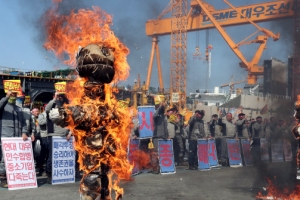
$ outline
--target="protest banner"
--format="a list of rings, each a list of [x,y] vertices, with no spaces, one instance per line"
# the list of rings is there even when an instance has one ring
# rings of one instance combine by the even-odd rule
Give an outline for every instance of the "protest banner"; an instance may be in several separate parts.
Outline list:
[[[31,99],[30,96],[25,96],[24,104],[30,104],[31,103]]]
[[[9,91],[13,91],[11,92],[17,93],[17,96],[21,96],[22,94],[21,81],[19,80],[3,80],[3,84],[4,92],[7,93]]]
[[[283,156],[283,141],[280,139],[272,139],[271,142],[271,154],[272,162],[282,162],[284,161]]]
[[[205,139],[199,139],[197,142],[197,147],[198,163],[198,169],[203,170],[210,170],[210,167],[208,155],[208,141]]]
[[[291,143],[288,139],[284,139],[283,142],[284,159],[286,161],[291,161],[293,160],[292,156],[293,158],[292,154]]]
[[[210,167],[218,167],[218,161],[217,154],[216,150],[215,139],[209,139],[208,142],[208,155],[209,163]]]
[[[130,163],[131,164],[133,165],[132,174],[135,175],[139,173],[139,163],[133,161],[138,159],[133,157],[138,155],[139,145],[139,139],[130,139],[128,151],[128,159]]]
[[[250,147],[250,141],[247,139],[241,139],[242,150],[245,166],[249,166],[253,165],[253,161],[252,154],[250,149],[251,145]]]
[[[240,149],[239,140],[233,139],[227,139],[227,145],[229,161],[230,167],[241,167],[242,165],[241,153]]]
[[[52,136],[52,156],[52,169],[52,184],[58,184],[71,183],[75,182],[75,151],[73,147],[73,138],[71,138],[68,142],[65,137],[56,136]]]
[[[66,90],[66,82],[58,82],[54,84],[55,89],[57,93],[64,94],[65,94]]]
[[[6,173],[8,185],[8,190],[13,190],[31,188],[37,188],[37,183],[35,169],[33,154],[32,147],[32,143],[30,137],[27,141],[23,141],[22,137],[14,138],[1,138],[2,144],[2,150],[6,169]]]
[[[176,172],[175,167],[174,159],[173,144],[173,140],[169,140],[171,139],[167,140],[158,140],[158,151],[160,170],[161,174],[167,174],[174,173]]]
[[[153,116],[155,111],[154,106],[138,106],[138,115],[139,127],[139,131],[140,137],[138,137],[142,139],[146,138],[150,138],[153,137],[154,126],[153,121]]]
[[[260,138],[260,144],[261,160],[263,162],[269,162],[270,158],[269,152],[268,141],[266,138]]]

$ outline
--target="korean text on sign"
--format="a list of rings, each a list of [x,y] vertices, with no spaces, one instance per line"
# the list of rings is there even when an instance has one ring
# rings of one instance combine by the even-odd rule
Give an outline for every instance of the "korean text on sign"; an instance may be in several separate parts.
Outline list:
[[[149,138],[153,137],[154,126],[153,119],[154,113],[155,111],[154,106],[139,106],[138,109],[138,114],[139,128],[140,138]]]
[[[230,166],[242,166],[241,153],[239,143],[239,141],[235,139],[227,139],[227,144],[229,160]]]
[[[58,137],[52,137],[52,149],[53,147],[52,154],[52,184],[61,184],[66,183],[75,182],[75,152],[73,146],[73,139],[68,140],[67,142],[66,138],[56,136]]]
[[[24,142],[22,138],[1,138],[2,144],[2,149],[5,161],[7,179],[8,183],[8,189],[11,190],[31,188],[36,188],[37,186],[36,176],[32,148],[32,143],[30,139]]]
[[[175,173],[174,152],[173,154],[173,141],[171,140],[158,140],[158,145],[159,163],[161,170],[161,172],[162,174],[167,173]]]

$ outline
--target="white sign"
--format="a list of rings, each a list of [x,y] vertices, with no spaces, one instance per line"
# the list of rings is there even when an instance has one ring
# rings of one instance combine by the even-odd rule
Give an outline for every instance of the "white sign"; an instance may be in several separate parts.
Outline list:
[[[180,98],[180,97],[179,93],[172,93],[172,102],[174,103],[178,103]]]
[[[11,138],[1,138],[2,144],[2,150],[4,157],[5,161],[6,173],[8,185],[8,190],[13,190],[31,188],[37,188],[37,184],[35,168],[32,147],[32,143],[30,138],[25,141],[20,137],[16,138],[15,136]]]
[[[59,184],[70,183],[75,182],[75,152],[73,146],[73,138],[71,138],[68,142],[65,137],[53,136],[52,139],[52,184]]]

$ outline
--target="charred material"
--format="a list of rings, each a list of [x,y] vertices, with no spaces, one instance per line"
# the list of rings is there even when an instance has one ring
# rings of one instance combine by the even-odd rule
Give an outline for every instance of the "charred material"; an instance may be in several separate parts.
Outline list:
[[[109,83],[113,80],[115,72],[114,67],[114,56],[112,50],[101,45],[91,44],[81,49],[77,56],[77,70],[80,76],[85,78],[86,82],[84,84],[84,94],[81,98],[83,104],[66,108],[66,110],[60,112],[61,114],[68,123],[72,122],[73,126],[75,127],[74,134],[77,145],[85,149],[79,152],[79,159],[83,165],[79,167],[84,171],[84,174],[80,186],[81,200],[110,199],[109,181],[108,174],[110,169],[109,160],[110,156],[115,156],[116,145],[113,137],[109,135],[106,126],[114,127],[119,125],[119,117],[105,103],[105,88],[104,84]],[[78,132],[84,132],[84,136],[75,134]],[[85,101],[88,99],[92,101]],[[87,104],[84,102],[90,102]]]

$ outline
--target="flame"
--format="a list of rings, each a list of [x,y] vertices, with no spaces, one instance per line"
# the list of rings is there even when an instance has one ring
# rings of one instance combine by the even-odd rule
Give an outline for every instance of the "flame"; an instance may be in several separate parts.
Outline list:
[[[268,193],[267,196],[263,195],[260,191],[256,197],[256,199],[266,199],[283,200],[300,200],[300,186],[298,183],[296,186],[294,190],[292,191],[289,190],[291,189],[285,188],[282,190],[278,189],[272,182],[270,179],[267,179],[268,184],[267,193]]]
[[[116,37],[110,27],[112,24],[112,17],[100,8],[96,6],[92,6],[92,10],[80,9],[76,13],[74,10],[67,16],[58,14],[57,9],[59,0],[56,0],[53,8],[47,11],[43,17],[46,29],[46,40],[43,46],[48,50],[53,51],[55,55],[67,65],[74,66],[76,65],[76,53],[79,47],[83,47],[89,44],[102,44],[110,48],[114,49],[114,54],[115,58],[114,66],[116,73],[114,77],[114,82],[128,79],[130,66],[129,68],[126,58],[129,53],[129,49]],[[66,61],[65,54],[69,57]]]
[[[87,174],[100,167],[100,163],[109,164],[111,172],[109,175],[109,189],[115,190],[116,194],[116,199],[124,193],[123,189],[118,186],[120,180],[131,180],[132,165],[128,162],[126,149],[127,149],[131,130],[132,118],[132,113],[128,107],[118,107],[118,100],[114,97],[112,85],[106,84],[104,86],[105,100],[97,99],[90,99],[85,96],[83,87],[86,80],[83,78],[77,78],[74,82],[67,84],[66,95],[71,102],[67,106],[75,106],[79,105],[86,111],[85,118],[92,118],[95,123],[103,123],[96,125],[106,127],[108,134],[103,140],[103,148],[94,150],[86,145],[84,141],[87,133],[83,130],[77,129],[76,125],[72,119],[68,121],[68,127],[75,137],[74,146],[79,155],[80,169]],[[79,46],[83,47],[89,44],[101,44],[113,49],[115,60],[114,62],[115,74],[113,82],[124,80],[128,77],[130,68],[125,57],[129,54],[129,49],[123,44],[119,40],[114,34],[110,27],[112,23],[112,17],[98,7],[93,6],[91,10],[80,9],[78,12],[71,11],[70,15],[64,16],[57,13],[57,6],[60,0],[54,0],[56,6],[45,13],[44,18],[47,37],[44,46],[47,50],[53,51],[56,56],[66,64],[74,67],[76,63],[76,54]],[[101,106],[107,106],[109,111],[107,119],[113,115],[117,115],[117,120],[101,119],[99,108]],[[89,155],[97,155],[97,163],[91,167],[84,164],[84,158]],[[112,138],[115,148],[114,155],[105,153],[108,144]],[[63,55],[68,55],[69,59],[65,60]],[[73,114],[69,111],[69,115]],[[96,128],[91,128],[92,131]]]

